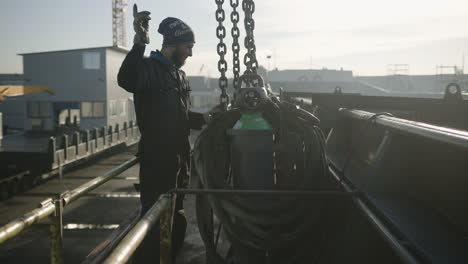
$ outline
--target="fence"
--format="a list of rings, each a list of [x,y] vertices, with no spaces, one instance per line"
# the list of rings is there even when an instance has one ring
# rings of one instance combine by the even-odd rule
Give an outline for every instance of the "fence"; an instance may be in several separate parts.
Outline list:
[[[118,125],[98,128],[81,132],[76,132],[70,135],[64,135],[60,137],[51,137],[49,140],[48,152],[51,162],[51,170],[61,170],[63,166],[67,166],[81,160],[86,159],[120,144],[130,145],[138,142],[140,135],[137,125],[136,127],[131,121],[128,126],[126,122],[125,122],[121,130]]]

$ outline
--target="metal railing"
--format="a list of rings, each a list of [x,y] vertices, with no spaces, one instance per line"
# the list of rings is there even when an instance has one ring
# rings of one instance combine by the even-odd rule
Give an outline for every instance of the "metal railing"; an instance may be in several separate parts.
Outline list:
[[[29,227],[39,222],[47,217],[51,217],[49,222],[46,224],[50,225],[51,237],[51,263],[63,263],[62,241],[63,235],[63,226],[62,217],[64,207],[70,204],[74,201],[90,192],[111,179],[119,175],[139,162],[138,158],[134,157],[104,174],[104,175],[96,178],[70,191],[63,192],[54,198],[49,198],[40,203],[38,208],[12,221],[0,228],[0,244],[17,235]]]
[[[160,249],[160,263],[169,264],[172,262],[171,249],[172,221],[172,214],[175,196],[167,193],[160,196],[156,202],[131,230],[113,250],[103,263],[108,264],[123,264],[127,262],[141,243],[153,226],[160,220],[161,236]]]
[[[120,144],[125,144],[130,145],[138,142],[140,135],[138,127],[131,122],[128,126],[126,121],[121,129],[117,126],[106,126],[80,132],[76,132],[70,135],[65,134],[60,137],[52,137],[49,139],[48,154],[51,160],[51,170],[58,170],[60,174],[63,166],[67,167],[89,158],[114,147]]]
[[[415,135],[434,140],[466,148],[468,148],[468,132],[456,129],[448,128],[410,120],[394,117],[382,115],[375,118],[373,122],[386,128],[395,130],[399,132]],[[345,116],[362,120],[367,120],[375,115],[375,113],[359,110],[343,109],[339,111]]]

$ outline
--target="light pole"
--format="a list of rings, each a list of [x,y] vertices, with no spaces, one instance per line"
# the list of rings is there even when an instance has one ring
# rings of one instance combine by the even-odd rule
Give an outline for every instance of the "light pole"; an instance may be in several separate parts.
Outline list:
[[[271,55],[267,55],[266,57],[268,61],[267,72],[266,76],[267,82],[269,81],[269,77],[270,65],[270,60],[272,56]]]

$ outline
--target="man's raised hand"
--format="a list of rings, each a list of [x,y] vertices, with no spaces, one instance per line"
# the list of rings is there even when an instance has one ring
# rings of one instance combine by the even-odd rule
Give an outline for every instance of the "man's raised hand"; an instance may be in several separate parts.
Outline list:
[[[149,20],[152,20],[151,19],[149,15],[152,14],[148,11],[144,11],[138,12],[137,6],[138,5],[134,4],[133,9],[133,15],[134,19],[133,23],[135,34],[134,40],[134,44],[149,44],[150,40],[149,39]]]

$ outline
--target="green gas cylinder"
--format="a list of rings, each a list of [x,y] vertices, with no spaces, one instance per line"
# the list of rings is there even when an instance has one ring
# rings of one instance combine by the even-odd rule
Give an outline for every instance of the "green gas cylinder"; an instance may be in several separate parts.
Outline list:
[[[234,126],[233,128],[235,129],[246,130],[271,130],[271,127],[269,123],[262,117],[261,113],[243,113],[240,118]]]
[[[262,117],[261,113],[243,113],[238,121],[233,128],[227,131],[230,138],[231,160],[231,166],[233,174],[233,187],[236,189],[266,190],[273,189],[275,184],[274,176],[273,155],[273,131],[271,125]]]

